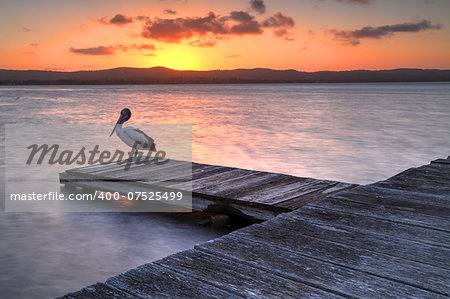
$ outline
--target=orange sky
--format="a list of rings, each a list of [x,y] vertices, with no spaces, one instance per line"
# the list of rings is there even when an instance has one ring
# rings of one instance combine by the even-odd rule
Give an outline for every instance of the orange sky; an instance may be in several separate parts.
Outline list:
[[[206,1],[196,0],[141,0],[129,1],[107,0],[86,1],[64,0],[23,1],[8,0],[2,2],[0,29],[2,38],[0,44],[0,69],[80,70],[103,69],[125,66],[136,67],[163,66],[178,69],[206,70],[263,67],[277,69],[293,69],[309,71],[329,70],[412,68],[431,68],[450,69],[450,1],[443,0],[255,0]]]

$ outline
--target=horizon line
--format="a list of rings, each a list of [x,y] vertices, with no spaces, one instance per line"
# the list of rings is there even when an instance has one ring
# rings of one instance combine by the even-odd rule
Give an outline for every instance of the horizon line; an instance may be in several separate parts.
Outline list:
[[[136,67],[120,66],[118,67],[99,69],[75,70],[60,70],[38,69],[0,69],[0,71],[29,71],[52,72],[66,73],[81,72],[86,72],[105,71],[119,69],[163,69],[180,72],[199,72],[222,71],[249,70],[262,70],[285,71],[293,71],[306,73],[329,72],[341,72],[364,71],[369,71],[373,72],[380,71],[411,70],[436,71],[450,71],[450,69],[432,68],[403,67],[395,68],[387,69],[389,68],[381,69],[357,69],[335,70],[331,70],[323,69],[325,70],[308,71],[293,69],[276,69],[264,67],[244,68],[222,69],[197,70],[189,69],[190,70],[176,69],[162,66],[144,67]]]

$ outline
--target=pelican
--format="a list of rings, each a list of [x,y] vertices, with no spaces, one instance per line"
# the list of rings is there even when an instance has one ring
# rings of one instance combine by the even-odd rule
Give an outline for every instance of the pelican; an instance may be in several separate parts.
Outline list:
[[[131,112],[129,108],[124,108],[121,112],[120,116],[117,122],[110,135],[110,138],[115,131],[117,135],[125,144],[131,147],[135,157],[138,150],[147,150],[151,151],[156,152],[156,147],[153,139],[147,135],[142,131],[136,128],[132,127],[124,127],[122,126],[125,122],[129,120],[131,116]]]

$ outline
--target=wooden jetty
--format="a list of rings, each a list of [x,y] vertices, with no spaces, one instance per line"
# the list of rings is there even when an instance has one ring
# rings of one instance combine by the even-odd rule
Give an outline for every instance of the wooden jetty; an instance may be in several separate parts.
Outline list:
[[[198,245],[193,248],[138,267],[73,293],[67,294],[61,298],[226,298],[343,298],[447,298],[450,294],[450,158],[437,160],[428,165],[409,169],[387,180],[342,191],[261,223],[252,225],[211,241]]]
[[[143,164],[133,164],[129,170],[125,171],[123,164],[111,163],[104,165],[96,165],[68,170],[60,175],[60,183],[69,183],[104,191],[115,192],[120,192],[125,195],[129,192],[163,186],[169,190],[192,192],[192,209],[197,210],[233,214],[254,220],[267,220],[281,213],[291,211],[313,201],[348,188],[356,187],[356,185],[333,181],[298,177],[283,174],[196,163],[173,160],[163,165]]]

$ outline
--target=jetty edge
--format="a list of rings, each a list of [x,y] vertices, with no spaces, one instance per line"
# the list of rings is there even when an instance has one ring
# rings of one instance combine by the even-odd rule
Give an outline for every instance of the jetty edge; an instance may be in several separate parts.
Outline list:
[[[287,213],[283,213],[264,222],[252,225],[186,250],[124,272],[101,283],[94,284],[59,298],[145,298],[162,297],[179,298],[184,297],[207,298],[266,298],[281,297],[286,298],[311,297],[315,298],[400,297],[427,298],[447,298],[450,293],[450,156],[446,159],[438,159],[426,165],[406,170],[386,180],[341,191]]]
[[[270,219],[281,213],[292,211],[308,203],[343,190],[357,186],[358,185],[328,180],[299,177],[284,174],[189,162],[187,161],[171,160],[161,165],[147,163],[131,165],[130,169],[126,170],[122,164],[110,163],[102,165],[94,165],[68,170],[60,174],[60,182],[67,185],[73,185],[100,191],[113,192],[118,192],[124,195],[138,191],[150,191],[155,189],[163,189],[170,192],[189,192],[192,196],[192,209],[201,211],[230,214],[252,221],[256,222]]]

